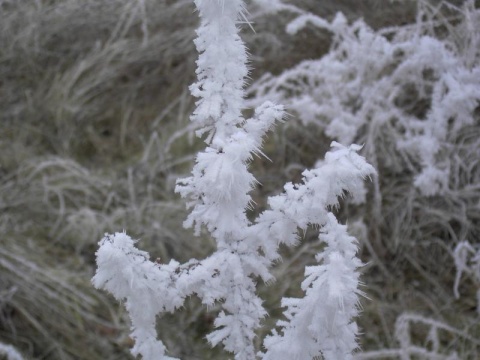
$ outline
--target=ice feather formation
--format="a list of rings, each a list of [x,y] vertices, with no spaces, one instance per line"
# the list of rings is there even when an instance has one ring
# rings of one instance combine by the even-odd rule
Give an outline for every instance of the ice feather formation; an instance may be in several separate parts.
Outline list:
[[[270,210],[263,212],[255,222],[250,222],[245,213],[251,205],[250,192],[257,181],[247,168],[254,154],[261,154],[262,138],[273,125],[284,117],[283,107],[267,101],[257,107],[252,118],[244,119],[242,113],[244,106],[244,80],[247,74],[245,47],[238,34],[237,21],[243,18],[244,1],[196,0],[201,20],[196,45],[199,53],[197,75],[198,81],[191,86],[191,93],[198,98],[191,120],[199,127],[197,134],[205,137],[207,148],[198,154],[191,176],[178,180],[176,190],[186,201],[191,211],[184,225],[193,228],[198,235],[204,227],[216,241],[217,249],[210,257],[181,264],[173,260],[166,264],[151,262],[148,254],[135,248],[135,242],[123,232],[105,236],[97,253],[97,272],[93,280],[94,286],[107,290],[119,300],[124,301],[132,322],[133,355],[140,355],[145,359],[172,359],[155,331],[156,314],[178,310],[187,296],[196,294],[206,306],[220,302],[222,309],[214,323],[217,329],[206,337],[213,346],[221,344],[239,360],[251,360],[259,356],[269,359],[305,359],[323,356],[327,359],[349,358],[357,346],[355,317],[357,313],[358,275],[357,268],[362,264],[356,257],[356,242],[337,221],[329,209],[338,205],[338,199],[348,193],[358,197],[364,196],[363,179],[375,174],[375,170],[356,152],[361,148],[355,145],[344,147],[337,143],[315,169],[304,172],[302,184],[287,184],[283,193],[269,199]],[[305,281],[302,286],[307,295],[302,299],[284,299],[287,321],[278,323],[283,329],[283,335],[274,334],[265,341],[267,353],[259,355],[254,346],[254,337],[266,312],[256,292],[256,281],[260,279],[266,282],[273,280],[270,269],[274,261],[279,259],[279,244],[295,245],[299,228],[304,230],[310,225],[322,227],[320,240],[328,244],[325,253],[316,255],[319,265],[307,268]]]

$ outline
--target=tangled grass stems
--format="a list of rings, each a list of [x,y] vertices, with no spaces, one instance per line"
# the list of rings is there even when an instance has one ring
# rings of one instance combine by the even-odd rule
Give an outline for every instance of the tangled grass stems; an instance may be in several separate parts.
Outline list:
[[[80,267],[71,261],[54,267],[43,262],[52,255],[42,254],[43,249],[38,245],[38,238],[35,243],[30,239],[17,239],[13,242],[5,239],[0,254],[0,268],[2,272],[2,288],[11,290],[8,296],[1,301],[2,315],[0,319],[2,324],[1,337],[8,343],[20,343],[25,354],[36,353],[37,357],[67,359],[76,358],[87,355],[94,356],[96,352],[104,351],[104,356],[113,351],[110,344],[103,344],[105,350],[99,345],[95,346],[87,345],[95,342],[95,334],[103,327],[111,328],[113,332],[119,331],[120,327],[115,328],[112,322],[106,321],[94,314],[99,310],[99,296],[88,290],[88,283],[78,279],[84,276]],[[83,349],[78,344],[83,344],[87,349]]]
[[[172,5],[126,0],[81,2],[61,1],[1,1],[0,6],[0,76],[2,80],[0,135],[0,200],[1,266],[0,339],[8,344],[16,344],[27,357],[53,359],[105,359],[121,357],[130,344],[123,336],[126,325],[109,299],[94,291],[89,281],[96,238],[112,228],[129,228],[162,258],[194,250],[183,238],[177,224],[183,216],[183,209],[167,193],[168,182],[191,158],[181,144],[189,131],[182,131],[188,119],[186,115],[185,88],[193,74],[193,26],[196,19],[191,15],[192,3],[181,0]],[[161,118],[151,122],[171,102],[177,103]],[[147,148],[156,133],[159,146]],[[170,134],[176,132],[178,137],[166,146]],[[183,160],[171,156],[180,152]]]

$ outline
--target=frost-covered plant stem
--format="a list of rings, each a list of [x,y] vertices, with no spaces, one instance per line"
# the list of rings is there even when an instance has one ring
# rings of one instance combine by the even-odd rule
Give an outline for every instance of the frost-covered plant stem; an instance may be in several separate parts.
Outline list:
[[[255,283],[251,277],[261,275],[257,272],[264,267],[256,248],[245,244],[245,230],[249,223],[245,212],[251,201],[249,194],[255,180],[248,170],[247,165],[253,153],[259,152],[263,135],[272,125],[275,120],[280,120],[284,114],[282,108],[269,103],[263,105],[255,112],[255,117],[246,121],[242,116],[244,92],[244,80],[248,72],[246,65],[247,59],[246,49],[238,34],[236,22],[244,10],[243,1],[236,0],[226,1],[199,0],[195,2],[200,14],[201,23],[195,43],[200,54],[197,64],[198,81],[191,86],[192,94],[199,99],[191,119],[201,127],[197,134],[208,133],[206,150],[198,155],[191,177],[179,180],[176,191],[190,200],[189,206],[194,207],[184,225],[195,227],[197,233],[204,224],[217,242],[218,252],[212,256],[217,258],[215,269],[209,269],[212,275],[220,273],[220,291],[215,300],[224,299],[222,306],[224,310],[214,323],[219,329],[207,337],[213,345],[223,342],[226,349],[236,354],[236,359],[254,359],[253,340],[261,318],[266,314],[255,292]]]
[[[144,358],[163,357],[165,350],[162,343],[153,336],[155,314],[164,311],[171,311],[181,305],[185,297],[195,292],[207,306],[222,300],[223,311],[214,323],[218,329],[207,337],[214,346],[222,341],[227,350],[234,353],[236,359],[253,359],[255,355],[253,340],[261,318],[266,314],[257,295],[253,278],[261,276],[265,282],[271,279],[267,266],[269,262],[264,260],[256,247],[247,244],[246,233],[249,223],[245,212],[251,200],[249,194],[255,180],[246,167],[253,153],[259,153],[263,136],[275,122],[283,117],[283,108],[268,102],[258,108],[253,118],[245,120],[242,115],[247,56],[245,47],[238,34],[237,20],[242,14],[244,1],[233,0],[226,2],[211,0],[197,0],[196,4],[201,18],[201,23],[195,43],[200,54],[197,64],[198,81],[190,87],[192,94],[198,98],[197,107],[191,119],[199,128],[197,135],[208,134],[206,141],[209,145],[204,151],[198,154],[191,177],[178,181],[176,191],[190,200],[189,205],[193,209],[184,225],[194,227],[197,234],[203,224],[217,241],[217,251],[210,257],[201,262],[194,261],[184,268],[172,262],[168,265],[153,264],[146,261],[143,253],[133,248],[133,241],[124,234],[118,234],[104,239],[97,254],[99,269],[94,279],[94,285],[107,289],[120,299],[127,298],[127,307],[131,315],[136,345],[132,353],[142,354]],[[172,290],[172,297],[162,293],[163,300],[155,300],[153,295],[163,287]],[[130,269],[123,280],[109,281],[119,271],[123,276],[126,268]],[[136,288],[135,295],[129,296],[128,292],[132,286]],[[142,306],[142,314],[136,314],[135,306]],[[143,303],[148,301],[157,302],[154,307]],[[132,282],[138,277],[145,286]],[[117,269],[107,273],[102,268]],[[147,284],[156,279],[157,283],[151,286]],[[118,257],[111,262],[112,254]],[[133,266],[129,267],[121,266],[128,263]]]
[[[459,299],[460,295],[459,288],[462,275],[464,273],[468,274],[474,281],[477,286],[476,297],[477,295],[477,311],[480,315],[480,249],[471,245],[468,241],[461,241],[455,248],[453,253],[456,270],[456,275],[454,285],[454,292],[455,298]]]
[[[346,233],[346,226],[340,225],[328,208],[339,206],[338,200],[345,191],[358,197],[358,201],[364,195],[362,178],[375,174],[375,170],[356,152],[360,147],[354,145],[347,149],[337,143],[333,143],[335,151],[328,152],[325,159],[316,169],[305,171],[302,185],[285,185],[285,193],[270,199],[271,209],[262,214],[256,227],[259,234],[269,228],[269,236],[288,244],[295,241],[297,227],[305,230],[308,224],[321,227],[320,240],[327,245],[323,252],[315,256],[320,265],[307,267],[302,288],[306,293],[306,297],[299,299],[284,298],[281,305],[287,307],[285,314],[287,321],[279,321],[278,325],[282,328],[283,336],[275,332],[265,339],[266,354],[262,354],[264,359],[273,360],[311,359],[321,356],[327,360],[350,359],[358,346],[356,339],[358,332],[356,324],[353,320],[358,313],[359,277],[357,270],[362,264],[356,256],[357,248],[356,239]]]
[[[148,261],[148,254],[135,248],[133,240],[124,233],[104,236],[97,254],[98,271],[93,280],[95,286],[109,291],[119,300],[124,300],[132,322],[132,333],[135,343],[132,353],[148,360],[167,359],[165,345],[155,337],[155,316],[166,311],[174,311],[182,305],[186,297],[195,294],[208,306],[221,302],[222,310],[214,323],[217,329],[206,337],[213,346],[220,343],[239,360],[254,360],[257,351],[254,347],[255,332],[266,313],[256,292],[256,280],[271,281],[270,266],[279,259],[278,248],[280,244],[293,245],[297,242],[297,231],[313,224],[324,228],[322,237],[329,245],[328,252],[316,258],[323,264],[308,270],[304,288],[308,295],[296,305],[301,311],[289,309],[287,316],[291,323],[287,328],[298,329],[303,326],[305,334],[299,347],[307,346],[312,357],[324,355],[327,360],[340,353],[348,357],[356,347],[356,328],[353,318],[356,314],[358,275],[355,269],[361,264],[355,257],[356,248],[353,239],[344,234],[344,229],[326,208],[338,206],[338,198],[348,192],[357,197],[364,196],[363,179],[376,172],[356,151],[360,148],[352,145],[349,149],[337,144],[316,169],[304,172],[304,182],[300,185],[286,184],[285,193],[269,199],[271,210],[265,211],[254,224],[248,220],[246,213],[252,202],[249,194],[256,182],[248,167],[253,155],[261,153],[262,138],[271,127],[284,116],[283,108],[267,101],[257,108],[252,118],[244,119],[241,112],[244,107],[244,82],[248,72],[246,49],[238,34],[237,20],[243,16],[244,1],[195,0],[202,21],[195,43],[200,54],[197,63],[197,82],[191,86],[191,93],[199,99],[191,119],[199,128],[197,135],[206,135],[207,148],[198,154],[191,177],[178,180],[176,190],[188,203],[191,212],[183,225],[194,228],[197,235],[204,226],[216,241],[217,249],[211,256],[201,261],[193,259],[182,265],[172,259],[168,265]],[[291,352],[276,359],[305,359],[302,352]],[[299,338],[295,331],[285,330],[283,338],[289,343]],[[275,339],[265,343],[270,352],[272,343],[283,341]],[[327,295],[330,303],[323,305],[322,293]],[[319,315],[310,309],[317,307],[322,310]],[[323,286],[331,288],[323,293]]]

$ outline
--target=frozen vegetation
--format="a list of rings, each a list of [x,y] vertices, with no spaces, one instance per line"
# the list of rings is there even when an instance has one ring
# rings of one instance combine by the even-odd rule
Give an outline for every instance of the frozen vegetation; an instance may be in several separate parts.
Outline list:
[[[165,311],[173,311],[182,306],[186,297],[195,293],[207,307],[221,301],[222,310],[214,322],[217,329],[206,337],[213,346],[220,343],[239,360],[255,359],[258,351],[254,346],[255,333],[266,313],[256,292],[256,281],[272,282],[273,278],[269,270],[273,262],[279,261],[278,245],[294,246],[298,241],[297,232],[313,225],[321,228],[320,241],[327,243],[325,250],[316,256],[319,265],[308,267],[302,288],[307,294],[301,299],[286,298],[282,300],[287,321],[281,321],[282,336],[276,332],[266,339],[264,359],[304,359],[322,356],[326,359],[349,359],[357,347],[358,332],[355,317],[358,312],[359,275],[357,269],[363,264],[356,256],[357,250],[356,239],[350,236],[329,210],[339,205],[338,199],[348,192],[359,199],[364,196],[363,178],[375,175],[375,171],[357,152],[361,147],[354,145],[346,148],[336,143],[314,170],[304,171],[302,184],[287,183],[283,193],[269,198],[269,207],[253,222],[249,221],[246,212],[253,204],[249,194],[256,181],[247,168],[254,154],[262,155],[261,147],[262,139],[275,122],[281,121],[284,116],[283,107],[267,101],[257,107],[252,118],[245,120],[242,116],[247,57],[244,45],[238,34],[237,21],[245,17],[243,0],[224,2],[197,0],[196,4],[201,20],[195,43],[200,55],[197,61],[197,82],[190,87],[192,94],[198,98],[191,120],[198,125],[197,135],[206,137],[207,148],[197,155],[191,177],[178,180],[176,191],[189,200],[188,207],[192,209],[184,225],[195,229],[195,234],[200,235],[202,224],[216,241],[216,251],[204,260],[191,259],[183,265],[173,260],[166,264],[150,262],[147,254],[136,249],[130,237],[124,233],[109,234],[101,241],[97,256],[98,269],[93,281],[95,287],[107,289],[119,300],[124,300],[132,322],[132,338],[136,341],[132,353],[149,360],[168,359],[163,343],[157,339],[155,324],[156,315]]]
[[[139,355],[145,359],[471,359],[480,358],[480,9],[474,0],[369,1],[201,0],[158,1],[148,0],[69,0],[39,1],[0,0],[0,234],[0,359],[126,359]]]

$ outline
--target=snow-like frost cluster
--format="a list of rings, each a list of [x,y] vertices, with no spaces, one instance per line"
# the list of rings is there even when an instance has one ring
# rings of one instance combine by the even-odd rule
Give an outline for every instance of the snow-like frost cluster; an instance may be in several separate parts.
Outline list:
[[[473,280],[476,287],[477,307],[477,311],[480,315],[480,249],[477,243],[475,247],[469,241],[463,241],[458,243],[453,252],[456,270],[456,274],[454,286],[454,294],[457,299],[460,298],[459,286],[463,274],[470,276]]]
[[[306,278],[302,284],[302,288],[306,293],[305,297],[300,299],[286,298],[282,299],[282,306],[287,307],[285,314],[288,321],[278,321],[282,328],[283,336],[276,333],[266,338],[265,345],[268,350],[263,359],[312,359],[322,354],[325,359],[352,359],[352,351],[356,348],[357,324],[351,320],[358,315],[357,303],[358,297],[359,274],[357,270],[362,264],[356,256],[357,247],[355,238],[349,236],[346,230],[346,226],[340,225],[333,214],[329,213],[319,238],[327,244],[325,251],[317,254],[316,258],[320,265],[307,267],[305,274]]]
[[[244,18],[244,1],[195,0],[202,21],[195,43],[200,54],[197,63],[197,82],[191,86],[191,93],[199,99],[191,120],[199,126],[198,136],[206,135],[207,148],[198,154],[191,176],[178,180],[176,190],[187,202],[191,212],[183,225],[194,228],[196,235],[205,227],[216,241],[217,250],[204,260],[192,259],[183,265],[173,260],[166,264],[150,261],[147,253],[136,248],[134,240],[124,233],[104,236],[97,254],[97,272],[93,279],[94,286],[111,292],[119,301],[124,301],[132,322],[132,337],[136,342],[131,354],[142,356],[145,360],[168,359],[166,347],[157,337],[155,326],[156,315],[177,310],[188,296],[197,295],[206,306],[221,303],[222,310],[214,322],[216,330],[206,337],[212,346],[222,343],[225,349],[234,354],[236,360],[251,360],[260,357],[279,360],[306,359],[322,356],[326,359],[349,359],[357,347],[357,328],[354,317],[358,315],[359,277],[358,269],[362,264],[356,257],[357,246],[355,238],[347,234],[345,226],[339,224],[330,209],[339,205],[339,199],[348,193],[358,198],[365,196],[364,179],[375,175],[375,169],[358,154],[359,145],[346,147],[334,142],[331,150],[315,169],[304,171],[302,183],[285,185],[284,192],[269,199],[270,209],[265,211],[252,223],[245,213],[253,205],[249,194],[256,182],[247,167],[255,154],[261,155],[262,138],[273,125],[284,117],[283,107],[266,101],[257,107],[252,118],[244,119],[244,80],[247,74],[245,47],[238,34],[237,20]],[[299,299],[284,299],[286,321],[279,321],[280,333],[275,332],[265,340],[265,353],[258,353],[254,346],[255,333],[266,313],[256,292],[256,280],[273,281],[270,268],[280,257],[278,252],[280,244],[291,246],[297,243],[299,229],[304,230],[311,225],[321,228],[320,238],[326,245],[325,251],[317,255],[318,265],[306,268],[306,278],[302,285],[306,297]]]
[[[1,356],[6,358],[6,360],[23,360],[23,358],[20,354],[14,347],[10,345],[4,344],[0,342],[0,354]]]
[[[305,61],[277,76],[266,74],[248,90],[253,99],[248,104],[254,105],[267,99],[284,103],[298,115],[304,124],[316,124],[324,130],[326,135],[344,144],[365,143],[367,159],[375,164],[378,154],[387,151],[375,144],[388,143],[394,144],[394,151],[388,149],[387,164],[383,165],[395,172],[410,172],[414,174],[413,185],[425,196],[440,195],[448,191],[454,160],[450,158],[450,153],[457,143],[456,136],[475,124],[480,98],[480,69],[478,65],[480,40],[480,17],[472,1],[467,1],[463,10],[466,18],[464,44],[456,44],[450,39],[439,39],[422,30],[422,23],[414,28],[398,28],[376,31],[371,29],[362,19],[350,24],[341,12],[330,22],[310,13],[278,6],[279,10],[286,10],[298,15],[287,27],[287,32],[295,34],[310,25],[332,32],[333,42],[330,51],[319,59]]]

